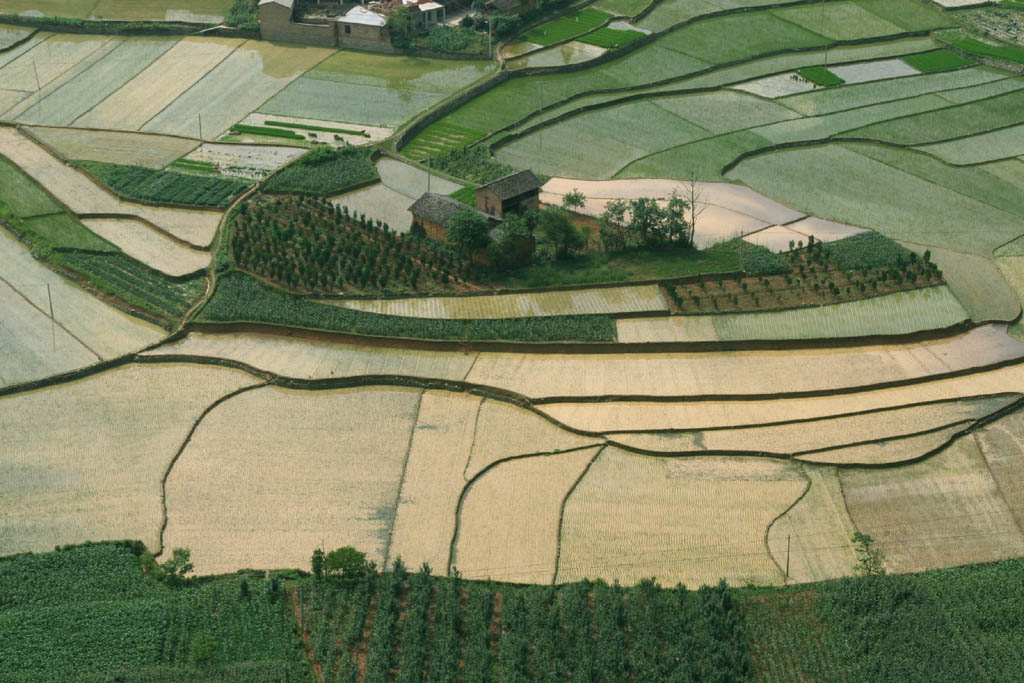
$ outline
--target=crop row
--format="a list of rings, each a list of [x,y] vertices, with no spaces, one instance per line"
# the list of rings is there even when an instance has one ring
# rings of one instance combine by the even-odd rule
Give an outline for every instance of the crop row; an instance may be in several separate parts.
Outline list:
[[[372,150],[361,147],[348,146],[337,149],[322,146],[314,149],[270,177],[266,184],[266,190],[273,192],[303,192],[321,195],[338,194],[352,187],[373,181],[379,178],[376,168],[371,158]]]
[[[457,125],[444,121],[440,121],[432,124],[425,129],[408,145],[402,149],[403,154],[415,159],[423,159],[443,153],[461,149],[484,136],[483,132]]]
[[[69,250],[58,253],[60,261],[83,275],[88,282],[104,292],[169,321],[175,321],[181,318],[194,300],[201,294],[205,287],[205,279],[201,275],[181,281],[176,281],[121,253],[96,254]]]
[[[251,134],[260,135],[290,139],[305,140],[305,137],[290,130],[284,130],[272,127],[237,124],[231,127],[231,133],[236,134]]]
[[[303,130],[329,132],[343,134],[356,135],[365,137],[369,137],[365,130],[355,130],[298,123],[275,121],[267,120],[265,123],[269,126],[298,129]]]
[[[82,160],[81,165],[93,175],[121,196],[130,199],[200,206],[225,206],[248,187],[247,183],[238,180],[151,169],[139,166],[131,166]]]
[[[197,319],[206,322],[256,322],[384,337],[450,340],[495,340],[532,342],[581,341],[612,341],[615,337],[615,323],[610,317],[601,315],[561,316],[483,320],[452,320],[411,318],[374,314],[330,305],[314,303],[263,283],[241,272],[234,271],[219,277],[214,295],[201,310]]]

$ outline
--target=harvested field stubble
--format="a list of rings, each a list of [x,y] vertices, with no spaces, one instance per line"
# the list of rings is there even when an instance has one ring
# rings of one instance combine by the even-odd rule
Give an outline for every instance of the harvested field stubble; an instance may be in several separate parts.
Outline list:
[[[475,396],[427,390],[423,395],[414,429],[389,545],[388,558],[400,558],[410,567],[418,567],[427,562],[435,572],[444,572],[448,565],[452,538],[455,530],[457,509],[460,495],[466,483],[464,476],[476,433],[476,421],[483,399]]]
[[[1024,442],[1021,437],[1024,433],[1024,412],[1018,412],[996,422],[977,432],[975,436],[994,479],[1004,500],[1020,526],[1024,527]]]
[[[80,160],[139,165],[159,170],[197,147],[198,141],[188,138],[142,134],[120,131],[90,130],[67,128],[33,126],[28,128],[32,136],[37,137],[65,160]]]
[[[1019,398],[1019,393],[1004,396],[975,398],[905,407],[853,415],[792,422],[784,424],[714,430],[652,434],[613,434],[612,438],[620,442],[646,449],[671,451],[675,445],[692,441],[692,446],[681,450],[737,451],[760,452],[789,455],[880,439],[891,438],[936,429],[956,423],[959,431],[970,421],[983,418],[1011,404]],[[803,459],[823,462],[831,451],[807,454]],[[904,459],[894,455],[893,460]]]
[[[218,367],[148,364],[127,366],[82,380],[0,399],[0,433],[4,434],[4,456],[0,461],[0,498],[4,500],[5,522],[0,527],[0,554],[47,550],[58,544],[130,538],[140,538],[153,552],[158,548],[161,519],[161,478],[194,422],[210,403],[253,380],[243,373]]]
[[[270,334],[248,333],[215,333],[193,332],[181,340],[146,352],[151,355],[175,355],[180,354],[236,360],[273,373],[296,378],[353,377],[363,375],[403,375],[412,377],[463,380],[475,361],[476,354],[468,350],[461,352],[432,351],[370,346],[311,338],[297,338]]]
[[[551,583],[555,577],[560,524],[563,501],[576,481],[581,477],[600,449],[596,447],[570,453],[531,457],[500,463],[470,486],[460,512],[458,534],[451,563],[466,578],[531,583]]]
[[[789,565],[789,579],[798,582],[811,582],[848,576],[856,564],[857,557],[849,541],[855,529],[844,504],[842,491],[835,467],[803,467],[803,472],[809,479],[809,488],[800,500],[788,511],[772,523],[767,535],[767,544],[774,559],[782,567]]]
[[[1018,364],[1009,367],[952,378],[878,390],[809,398],[753,400],[684,402],[616,401],[594,403],[565,402],[539,405],[538,409],[572,428],[598,432],[648,430],[698,430],[710,427],[753,426],[792,420],[796,417],[803,419],[820,418],[846,414],[854,410],[862,411],[898,407],[924,401],[954,400],[964,396],[983,396],[1009,392],[1024,393],[1024,366]]]
[[[887,465],[916,460],[946,445],[968,428],[971,423],[965,422],[915,436],[899,437],[877,442],[854,445],[810,453],[796,457],[801,461],[813,463],[841,465]]]
[[[942,452],[926,461],[893,469],[840,470],[840,479],[851,517],[859,530],[872,536],[877,546],[886,554],[886,569],[896,572],[910,572],[977,562],[988,562],[1024,554],[1024,538],[988,467],[974,434],[959,439]]]
[[[630,584],[646,577],[655,577],[663,584],[682,582],[690,587],[723,579],[734,585],[749,582],[768,584],[781,583],[783,576],[763,543],[769,523],[795,501],[808,484],[796,464],[745,458],[703,457],[673,460],[632,455],[606,447],[568,499],[565,508],[557,582],[596,578]]]
[[[421,392],[407,389],[372,389],[305,392],[266,387],[244,393],[218,406],[204,418],[167,479],[168,524],[164,540],[165,548],[190,547],[195,556],[197,574],[227,572],[246,567],[307,567],[311,548],[352,545],[366,551],[368,559],[382,565]],[[278,542],[266,543],[269,536]]]

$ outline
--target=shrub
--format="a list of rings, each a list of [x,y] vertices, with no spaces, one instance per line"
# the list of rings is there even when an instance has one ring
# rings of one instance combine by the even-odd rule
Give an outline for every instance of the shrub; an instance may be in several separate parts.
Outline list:
[[[444,26],[433,29],[429,32],[426,39],[427,45],[431,50],[440,52],[457,53],[462,51],[468,47],[473,33],[469,29]]]
[[[477,146],[454,150],[434,157],[431,163],[433,168],[452,176],[463,179],[475,184],[482,185],[509,174],[515,171],[512,167],[494,160],[491,156],[490,150],[487,146],[477,145]]]
[[[790,272],[790,265],[787,259],[763,246],[753,245],[743,252],[743,269],[747,274],[756,276],[767,275],[781,275]]]
[[[234,0],[234,1],[225,18],[225,24],[248,30],[259,30],[258,11],[258,0]]]
[[[911,252],[880,233],[868,231],[851,236],[824,246],[825,255],[835,263],[841,270],[860,270],[900,265],[911,260]]]

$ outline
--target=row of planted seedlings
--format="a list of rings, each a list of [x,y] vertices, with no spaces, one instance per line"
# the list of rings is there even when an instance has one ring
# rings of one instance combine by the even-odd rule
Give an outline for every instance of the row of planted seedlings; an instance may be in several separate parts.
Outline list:
[[[744,257],[744,274],[736,273],[725,276],[705,275],[693,282],[670,284],[667,288],[674,313],[690,314],[764,311],[841,303],[943,284],[942,273],[932,261],[928,251],[922,257],[901,247],[876,254],[864,254],[861,248],[851,257],[812,239],[807,247],[792,245],[790,251],[778,255],[765,248],[752,246]],[[875,237],[861,241],[874,242]]]

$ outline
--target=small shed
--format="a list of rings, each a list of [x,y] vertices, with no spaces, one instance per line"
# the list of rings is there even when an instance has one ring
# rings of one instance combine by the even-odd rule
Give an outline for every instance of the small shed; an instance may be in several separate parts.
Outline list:
[[[449,221],[457,213],[463,210],[474,210],[463,202],[448,196],[435,193],[425,193],[409,207],[412,217],[413,224],[418,224],[422,226],[427,236],[440,241],[446,241],[446,233]],[[492,223],[497,222],[493,216],[483,214]]]
[[[507,175],[483,186],[476,190],[476,206],[480,210],[499,219],[503,218],[506,213],[521,213],[529,209],[539,208],[539,194],[542,182],[528,169]]]

